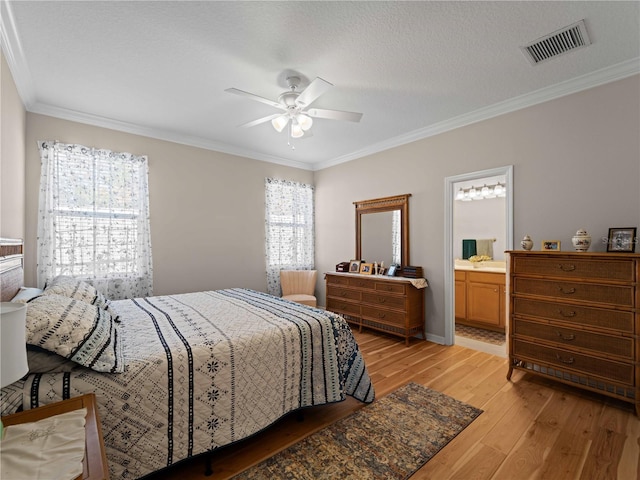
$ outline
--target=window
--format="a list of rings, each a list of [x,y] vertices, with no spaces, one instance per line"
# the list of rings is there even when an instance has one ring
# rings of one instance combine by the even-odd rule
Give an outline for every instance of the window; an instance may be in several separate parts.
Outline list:
[[[267,286],[268,292],[273,295],[280,296],[281,292],[279,274],[281,269],[314,269],[314,186],[288,181],[267,178],[265,182],[266,228],[266,252]]]
[[[61,274],[72,276],[86,280],[111,299],[140,297],[152,295],[152,274],[148,195],[148,170],[146,157],[57,142],[39,142],[41,158],[41,173],[38,234],[38,286],[42,287],[47,280]]]

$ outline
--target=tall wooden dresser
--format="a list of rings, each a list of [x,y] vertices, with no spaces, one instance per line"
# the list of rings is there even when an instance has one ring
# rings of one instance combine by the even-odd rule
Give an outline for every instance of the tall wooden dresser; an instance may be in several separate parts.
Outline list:
[[[424,324],[425,318],[424,287],[428,286],[425,279],[413,279],[397,277],[374,276],[336,272],[325,274],[326,286],[326,308],[331,311],[342,314],[348,322],[359,326],[361,331],[362,326],[404,337],[407,346],[411,337],[419,333],[425,338]]]
[[[510,251],[510,266],[509,371],[507,376],[509,380],[514,369],[519,369],[635,404],[636,413],[640,415],[640,345],[638,338],[640,323],[640,254],[544,252]]]

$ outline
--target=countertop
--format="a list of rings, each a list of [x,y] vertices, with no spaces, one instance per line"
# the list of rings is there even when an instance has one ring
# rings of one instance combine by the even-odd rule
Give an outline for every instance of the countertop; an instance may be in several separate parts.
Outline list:
[[[480,262],[472,262],[468,260],[456,259],[454,265],[455,270],[467,270],[472,271],[487,272],[506,273],[506,261],[492,260]]]

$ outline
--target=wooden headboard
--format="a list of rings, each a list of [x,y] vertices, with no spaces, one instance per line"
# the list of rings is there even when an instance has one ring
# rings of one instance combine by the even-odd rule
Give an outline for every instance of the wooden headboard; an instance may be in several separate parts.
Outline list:
[[[23,241],[20,239],[14,239],[0,238],[0,300],[4,302],[12,299],[23,285],[24,281],[23,256]]]

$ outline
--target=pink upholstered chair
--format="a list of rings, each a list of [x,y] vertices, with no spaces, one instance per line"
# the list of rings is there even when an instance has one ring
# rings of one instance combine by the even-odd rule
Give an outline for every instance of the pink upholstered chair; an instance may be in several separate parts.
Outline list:
[[[314,295],[317,276],[317,270],[280,270],[280,277],[282,292],[282,298],[299,303],[315,307],[317,302]]]

